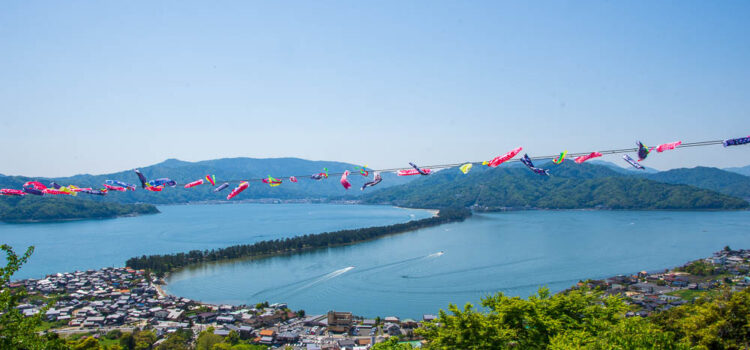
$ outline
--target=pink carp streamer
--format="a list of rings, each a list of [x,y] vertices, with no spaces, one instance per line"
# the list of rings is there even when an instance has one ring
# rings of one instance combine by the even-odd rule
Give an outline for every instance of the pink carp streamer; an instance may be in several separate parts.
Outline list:
[[[0,195],[11,196],[24,196],[25,194],[23,191],[14,189],[0,189]]]
[[[350,173],[347,169],[342,175],[340,181],[341,185],[347,190],[352,186],[350,182],[349,182],[347,178]]]
[[[431,173],[431,169],[422,168],[421,171],[414,169],[399,170],[397,173],[398,176],[407,176],[418,175],[429,174]]]
[[[227,197],[227,201],[231,199],[249,187],[249,183],[246,181],[242,181],[237,187],[233,189]]]
[[[58,195],[74,195],[72,191],[67,190],[55,189],[51,188],[47,188],[41,191],[45,194]]]
[[[678,142],[667,143],[659,145],[656,149],[659,153],[663,152],[667,150],[672,150],[676,148],[678,146],[682,144],[682,141],[676,141]]]
[[[516,155],[522,151],[522,147],[519,147],[503,155],[497,157],[488,162],[485,162],[487,166],[492,167],[496,167],[505,162],[511,159],[516,156]]]
[[[602,153],[596,152],[595,152],[590,153],[590,154],[582,156],[576,158],[575,161],[578,164],[580,164],[590,159],[600,157],[602,156]]]
[[[185,185],[184,184],[184,188],[189,188],[194,187],[200,185],[201,185],[205,182],[202,179],[200,180],[194,181],[189,183]]]
[[[638,160],[634,159],[627,154],[623,155],[623,159],[634,168],[641,170],[646,169],[638,163],[645,160],[652,150],[662,152],[678,148],[699,147],[724,144],[724,147],[745,145],[750,144],[750,136],[723,140],[709,140],[697,142],[685,142],[679,141],[661,144],[656,147],[647,147],[641,141],[636,142],[637,148],[603,150],[599,152],[583,153],[571,153],[570,157],[578,156],[575,160],[576,164],[581,164],[593,158],[601,157],[605,154],[619,154],[637,151]],[[23,184],[20,189],[0,188],[0,196],[47,195],[70,195],[75,196],[80,192],[97,195],[102,195],[110,191],[126,192],[127,190],[135,191],[137,186],[116,180],[105,180],[104,189],[93,189],[89,187],[80,188],[73,185],[65,187],[53,182],[48,187],[38,181],[29,181]],[[365,183],[362,189],[379,184],[382,180],[381,173],[386,173],[396,172],[397,176],[432,175],[434,169],[445,169],[458,167],[465,175],[471,167],[479,162],[439,164],[429,166],[433,169],[422,168],[410,162],[411,168],[397,168],[373,170],[374,176],[373,180]],[[549,174],[548,170],[535,167],[530,157],[526,155],[521,159],[514,159],[524,148],[519,147],[482,164],[494,168],[505,162],[520,160],[530,169],[536,173],[545,175]],[[282,184],[282,178],[274,178],[270,176],[266,179],[227,180],[213,190],[214,194],[230,187],[230,183],[240,183],[227,197],[228,201],[249,187],[249,181],[261,181],[273,187]],[[175,187],[177,182],[168,178],[162,178],[149,181],[138,169],[134,169],[143,188],[148,191],[155,192],[161,192],[166,186]],[[368,176],[370,172],[366,166],[356,166],[354,170],[330,173],[331,176],[342,175],[340,181],[341,185],[348,190],[352,185],[348,179],[349,175],[358,173],[363,176]],[[202,178],[184,185],[184,188],[190,188],[204,184],[216,185],[215,175],[209,174]],[[565,150],[558,155],[535,157],[539,159],[550,159],[556,164],[562,164],[568,154]],[[322,172],[300,178],[318,180],[327,179],[329,175],[328,169],[324,167]],[[297,184],[298,178],[293,176],[288,176],[289,181]]]
[[[125,192],[127,189],[123,187],[110,185],[106,184],[104,184],[104,187],[109,190],[116,191]]]

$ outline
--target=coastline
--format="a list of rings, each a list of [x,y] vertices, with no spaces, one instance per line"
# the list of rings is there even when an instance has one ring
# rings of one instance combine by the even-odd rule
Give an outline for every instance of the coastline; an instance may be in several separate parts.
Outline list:
[[[420,208],[411,208],[398,206],[394,205],[393,207],[401,209],[426,211],[431,214],[432,217],[437,217],[439,213],[440,209]],[[371,205],[369,204],[361,204],[361,203],[357,205]]]
[[[745,282],[749,277],[742,279],[743,272],[736,272],[740,265],[750,263],[750,250],[724,250],[716,252],[711,256],[690,260],[680,266],[666,267],[649,272],[642,270],[600,278],[589,277],[572,283],[569,287],[556,292],[553,294],[564,294],[578,288],[586,287],[590,289],[602,291],[606,295],[617,295],[628,300],[632,307],[625,317],[640,316],[645,317],[653,313],[665,310],[669,307],[682,305],[698,298],[692,295],[708,295],[720,289],[723,284],[713,276],[724,276],[717,271],[732,269],[735,269],[735,278],[731,284],[737,285],[742,289],[746,288],[750,283]],[[715,266],[717,270],[707,275],[692,275],[688,270],[688,266],[697,262],[706,262]],[[653,300],[662,295],[670,296],[667,303],[654,302],[651,306],[647,295],[656,296]],[[152,282],[161,296],[181,297],[167,293],[161,288],[167,283],[161,285]],[[204,305],[230,304],[236,306],[242,306],[224,302],[218,303],[195,300]],[[743,257],[739,262],[725,259],[728,256]],[[383,315],[360,315],[361,317],[370,318]],[[538,288],[546,288],[546,283],[539,283]],[[634,288],[625,288],[621,286],[637,286]],[[433,312],[445,310],[441,307]],[[407,317],[401,314],[396,317]]]
[[[476,302],[485,290],[498,290],[525,298],[536,291],[538,286],[547,285],[553,293],[569,288],[582,279],[604,279],[610,276],[635,273],[642,270],[657,271],[662,267],[674,267],[699,257],[706,257],[726,243],[733,247],[748,246],[748,239],[735,240],[730,237],[717,243],[708,236],[724,225],[708,225],[696,228],[693,219],[684,224],[683,219],[697,215],[687,212],[657,212],[649,213],[613,211],[600,212],[574,211],[522,212],[506,218],[503,213],[479,215],[463,223],[445,225],[395,237],[408,237],[419,235],[420,239],[393,239],[394,242],[415,243],[403,247],[416,247],[402,254],[396,244],[362,243],[373,248],[331,249],[290,258],[284,257],[273,258],[273,262],[240,262],[223,265],[216,264],[206,265],[194,270],[187,269],[173,274],[166,289],[174,294],[211,303],[239,302],[246,303],[267,300],[271,302],[285,302],[294,307],[317,313],[326,312],[319,306],[331,305],[366,316],[374,315],[378,309],[388,309],[389,314],[404,315],[412,318],[438,309],[418,306],[408,301],[410,297],[419,298],[419,302],[428,306],[423,300],[448,300],[445,292],[433,292],[427,289],[444,280],[449,282],[444,288],[457,291],[457,302]],[[481,250],[480,259],[472,259],[470,254],[478,251],[468,245],[466,250],[459,250],[451,244],[462,239],[463,234],[471,232],[485,232],[480,238],[496,236],[507,237],[496,240],[516,242],[509,236],[528,236],[524,232],[525,222],[542,222],[540,230],[531,229],[532,238],[523,238],[524,245],[537,243],[535,231],[543,232],[539,237],[555,237],[548,242],[567,240],[566,236],[554,233],[549,228],[559,222],[563,223],[560,233],[571,233],[577,242],[584,236],[599,236],[587,231],[578,233],[577,223],[586,221],[589,226],[597,224],[621,227],[623,232],[632,232],[632,239],[639,239],[659,230],[665,224],[678,223],[674,230],[670,237],[683,235],[681,228],[687,227],[692,234],[684,236],[684,240],[692,241],[693,236],[707,238],[698,240],[701,244],[680,244],[680,249],[656,248],[650,253],[632,255],[627,253],[610,255],[619,262],[607,262],[608,253],[598,254],[578,266],[569,273],[565,272],[552,276],[534,268],[551,268],[557,272],[556,267],[568,260],[542,258],[540,253],[530,257],[524,257],[523,249],[513,249],[517,254],[508,251],[509,258],[485,254],[495,245],[484,244],[490,248]],[[303,280],[305,276],[300,275],[275,282],[263,282],[263,287],[255,287],[251,284],[238,282],[232,287],[233,293],[211,292],[203,285],[208,281],[232,284],[232,278],[242,279],[245,273],[272,278],[272,271],[281,271],[285,268],[301,272],[306,266],[316,266],[315,274],[323,274],[347,266],[358,266],[353,272],[419,256],[423,249],[425,254],[445,249],[445,261],[452,258],[471,259],[471,264],[456,265],[439,263],[435,265],[408,265],[408,269],[392,268],[386,273],[373,274],[376,278],[362,278],[371,274],[361,274],[356,277],[345,276],[344,280],[305,293],[284,286]],[[730,222],[746,227],[749,212],[704,213],[695,220],[711,222],[724,218],[734,218]],[[324,304],[307,300],[311,296],[329,291],[333,287],[352,291],[341,298],[322,297]],[[436,274],[460,270],[474,273],[465,279],[473,284],[462,285],[457,272],[444,278]],[[370,298],[371,304],[360,306],[349,297],[360,292]],[[522,276],[533,276],[517,282],[504,277],[519,270],[526,271]],[[385,261],[362,260],[356,256],[385,257]],[[388,292],[392,292],[397,308],[387,305]],[[480,269],[491,264],[505,265],[520,264],[515,266],[487,269]],[[549,249],[569,249],[567,245],[551,244]],[[385,255],[390,251],[397,251],[400,255],[390,259]],[[610,239],[597,239],[591,242],[610,244]],[[278,292],[266,288],[283,286]],[[431,305],[445,306],[447,302],[439,304],[430,301]],[[478,241],[471,235],[464,240]],[[687,250],[696,254],[683,254]],[[257,291],[261,295],[251,297]],[[476,293],[476,297],[464,294]],[[482,227],[494,228],[483,231]]]
[[[555,292],[555,294],[566,293],[574,289],[584,287],[600,290],[607,295],[619,295],[628,300],[633,307],[626,317],[639,316],[645,317],[649,314],[662,311],[661,307],[667,305],[678,306],[694,300],[696,295],[710,294],[721,288],[721,282],[710,283],[718,278],[712,276],[722,276],[718,271],[730,269],[737,269],[743,264],[748,264],[750,257],[750,250],[723,250],[715,253],[711,256],[691,260],[680,266],[667,267],[647,272],[643,270],[596,279],[591,278],[581,279],[579,283],[574,283],[568,288]],[[706,261],[716,267],[717,272],[707,275],[693,275],[685,270],[689,265],[701,261]],[[152,281],[148,283],[155,288],[159,298],[183,298],[165,291],[167,274],[161,279],[162,283]],[[671,299],[666,303],[655,302],[650,306],[648,298],[642,297],[648,295],[669,295]],[[743,273],[736,273],[734,284],[744,289],[748,285],[742,278]],[[206,302],[199,300],[193,300],[201,305],[216,306],[220,304],[228,304],[239,307],[245,304],[220,303]],[[731,261],[728,256],[739,256],[744,259]],[[655,281],[667,281],[666,285],[657,283]],[[629,288],[622,288],[622,286],[635,286],[635,289]],[[374,317],[372,314],[365,317]],[[706,283],[705,287],[700,283]],[[540,288],[546,285],[540,284]]]
[[[281,253],[272,253],[255,256],[242,257],[217,261],[209,261],[196,263],[181,267],[165,272],[160,279],[161,284],[154,284],[159,286],[158,291],[164,295],[170,294],[163,289],[168,285],[168,281],[172,274],[186,269],[195,268],[202,265],[211,265],[226,264],[241,261],[247,261],[267,259],[279,256],[289,256],[313,252],[318,250],[334,248],[355,245],[380,239],[386,237],[415,231],[422,228],[414,228],[403,231],[391,233],[368,239],[347,243],[337,244],[324,247],[312,247]],[[406,208],[394,206],[394,207],[402,209],[425,211],[432,214],[431,219],[438,218],[440,210],[436,209],[416,208]],[[454,220],[450,220],[442,223],[438,223],[434,226],[439,226],[448,223],[455,222]],[[424,220],[424,218],[419,220],[410,220],[405,223]]]
[[[203,251],[198,250],[189,252],[165,254],[159,254],[130,258],[125,263],[133,268],[138,269],[146,268],[158,274],[163,274],[192,264],[240,258],[278,255],[320,248],[340,246],[371,240],[388,235],[407,232],[422,228],[436,226],[446,223],[462,221],[471,216],[471,210],[463,208],[459,209],[447,208],[440,210],[438,216],[389,225],[350,229],[296,236],[284,240],[266,241],[261,241],[250,244],[238,244],[226,247]]]
[[[519,212],[526,211],[530,212],[537,211],[597,211],[624,212],[632,211],[635,212],[735,212],[750,211],[750,208],[724,209],[674,209],[670,208],[662,209],[647,209],[625,208],[543,208],[536,208],[538,207],[528,208],[503,207],[495,208],[481,208],[471,207],[470,209],[478,213],[491,213],[514,212]],[[406,209],[416,209],[418,208],[413,208],[403,207]]]
[[[165,285],[159,286],[160,290],[160,295],[170,294],[172,296],[178,296],[186,298],[191,298],[195,297],[195,300],[204,300],[209,303],[226,303],[219,299],[213,299],[206,296],[206,299],[200,297],[205,295],[197,294],[187,293],[184,288],[178,286],[184,278],[190,275],[190,273],[178,273],[174,274],[168,274],[164,276],[164,281],[169,283]],[[580,278],[585,278],[587,277],[603,279],[607,276],[613,276],[617,274],[624,273],[629,274],[628,271],[633,272],[641,270],[643,268],[648,271],[657,271],[653,267],[639,263],[636,265],[631,265],[632,268],[611,270],[602,274],[596,273],[584,273],[580,275]],[[296,308],[301,308],[312,307],[311,305],[299,300],[295,300],[295,298],[287,298],[280,295],[279,296],[278,300],[273,296],[275,292],[271,292],[270,296],[267,296],[268,300],[274,299],[273,302],[289,302],[291,307]],[[657,266],[677,266],[682,262],[701,256],[707,256],[711,255],[707,253],[705,254],[692,255],[685,256],[677,261],[671,263],[656,265]],[[348,305],[343,305],[342,309],[352,311],[366,315],[370,315],[370,312],[361,310],[356,307],[352,308]],[[265,299],[249,298],[247,299],[241,299],[241,301],[233,302],[229,300],[226,302],[234,305],[248,300],[257,301],[262,301]],[[563,288],[570,287],[576,283],[575,282],[564,283],[564,287],[553,287],[553,291],[559,291]],[[386,312],[389,314],[404,315],[414,317],[414,313],[406,313]],[[440,307],[444,307],[445,303],[441,304],[433,304],[437,306],[430,310],[436,310]],[[577,214],[578,217],[590,217],[590,215],[583,213],[585,214]],[[529,295],[525,293],[515,294],[524,297]],[[200,286],[203,282],[197,282],[200,280],[196,280],[196,286]],[[372,307],[373,312],[376,312],[379,307]],[[692,214],[682,214],[682,216],[674,216],[677,217],[684,217]],[[742,215],[738,218],[746,218],[742,220],[746,220],[747,215]],[[452,251],[446,250],[452,256]],[[736,246],[747,246],[747,242],[746,244]],[[154,278],[153,280],[158,283],[159,281]],[[207,270],[213,269],[212,267],[208,267]],[[570,213],[579,212],[574,210]],[[312,306],[317,305],[317,303],[313,303]],[[579,277],[575,277],[577,282]],[[557,211],[549,211],[553,213]],[[173,286],[172,282],[176,283]],[[333,303],[330,305],[337,305]],[[325,270],[320,273],[326,272]],[[736,215],[732,217],[737,217]],[[616,214],[617,212],[612,213]]]
[[[152,283],[152,284],[155,288],[159,297],[161,298],[165,298],[168,294],[162,289],[162,285],[156,283]]]
[[[161,214],[157,207],[157,212],[147,213],[132,213],[128,214],[111,216],[101,217],[78,218],[56,219],[42,219],[20,220],[11,220],[7,221],[3,220],[0,220],[0,223],[11,224],[17,224],[21,225],[28,224],[60,223],[71,222],[75,222],[93,220],[99,221],[102,220],[108,220],[120,218],[136,217],[140,216],[153,215]]]

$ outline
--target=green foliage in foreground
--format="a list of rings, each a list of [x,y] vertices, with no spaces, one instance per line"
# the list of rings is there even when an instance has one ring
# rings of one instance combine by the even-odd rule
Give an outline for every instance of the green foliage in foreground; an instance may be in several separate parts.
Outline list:
[[[148,204],[124,204],[97,202],[80,198],[56,197],[48,196],[40,197],[28,195],[23,197],[0,197],[0,221],[9,222],[26,222],[49,221],[84,219],[99,219],[133,215],[152,214],[160,213],[155,206]]]
[[[25,289],[13,290],[7,287],[14,273],[25,263],[34,251],[34,247],[29,247],[22,256],[18,256],[9,245],[1,245],[0,249],[6,254],[6,265],[0,269],[0,285],[2,289],[0,293],[0,349],[63,349],[67,348],[64,341],[56,337],[56,335],[42,336],[36,333],[36,329],[42,327],[42,317],[50,305],[43,308],[40,313],[31,317],[26,317],[16,308],[26,295]]]
[[[683,343],[693,345],[697,349],[745,349],[750,348],[750,290],[746,289],[740,292],[732,293],[725,289],[719,296],[711,298],[699,298],[695,303],[686,305],[656,314],[652,319],[654,324],[662,330],[674,333]]]
[[[373,239],[392,234],[401,233],[417,229],[434,226],[449,222],[462,221],[471,215],[471,211],[464,208],[457,209],[441,209],[438,216],[399,224],[358,229],[353,229],[306,235],[283,239],[263,241],[252,244],[232,246],[225,248],[202,251],[196,250],[184,253],[144,256],[127,259],[126,266],[137,269],[148,269],[159,274],[192,264],[240,258],[256,257],[297,252],[304,250],[344,245]]]
[[[240,340],[236,331],[232,331],[228,336],[224,337],[213,334],[214,328],[210,327],[206,330],[201,332],[197,338],[195,349],[198,350],[267,350],[269,346],[253,344],[249,344],[245,341]]]
[[[711,298],[699,298],[695,303],[673,308],[646,318],[624,318],[627,305],[618,297],[605,297],[599,290],[577,289],[553,295],[547,289],[543,288],[526,300],[498,293],[481,300],[485,311],[481,311],[468,304],[462,309],[450,304],[448,312],[441,310],[438,319],[415,332],[425,338],[428,349],[662,349],[746,349],[750,347],[750,288],[733,294],[728,289]],[[102,343],[91,337],[82,337],[65,341],[54,334],[42,335],[36,332],[41,327],[44,310],[36,316],[25,318],[16,308],[26,293],[22,290],[15,290],[5,287],[0,294],[0,349],[103,349]],[[248,344],[240,340],[236,333],[224,338],[216,336],[210,328],[197,336],[195,349],[226,350],[258,350],[266,347]],[[121,334],[111,331],[105,338],[110,342],[119,335],[119,341],[107,349],[151,349],[157,338],[152,330]],[[0,269],[0,285],[7,286],[12,276],[28,259],[34,250],[32,246],[20,258],[8,245],[1,245],[0,249],[6,254],[7,264]],[[190,349],[190,330],[171,334],[157,349]],[[394,338],[373,347],[378,350],[402,350],[411,348]]]
[[[407,350],[414,349],[411,344],[405,343],[400,343],[398,337],[392,336],[383,342],[376,344],[372,347],[372,350]]]
[[[626,304],[619,297],[604,297],[600,292],[587,289],[579,289],[553,295],[543,288],[526,300],[516,297],[508,297],[500,293],[483,299],[482,305],[487,311],[478,311],[469,303],[462,309],[450,304],[449,312],[441,311],[438,319],[417,332],[426,338],[428,349],[697,349],[746,349],[750,343],[750,291],[746,290],[732,294],[727,291],[712,299],[700,299],[694,304],[688,304],[665,311],[648,318],[625,318]],[[381,349],[401,349],[394,346]]]

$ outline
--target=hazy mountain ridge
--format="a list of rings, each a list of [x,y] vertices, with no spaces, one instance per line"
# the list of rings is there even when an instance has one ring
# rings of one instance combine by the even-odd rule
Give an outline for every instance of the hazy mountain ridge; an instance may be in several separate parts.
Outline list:
[[[723,170],[736,173],[747,176],[750,176],[750,165],[742,167],[738,167],[724,168]]]
[[[750,199],[750,177],[716,168],[704,167],[697,167],[693,168],[686,168],[674,169],[653,174],[644,175],[647,179],[660,182],[674,184],[684,184],[715,191],[728,195],[745,199]]]
[[[437,204],[441,201],[425,200],[436,191],[458,191],[461,205],[471,198],[480,205],[560,207],[564,208],[584,206],[618,206],[612,201],[581,198],[577,193],[588,193],[592,188],[626,186],[643,188],[644,184],[634,180],[646,180],[657,183],[688,185],[737,197],[750,198],[750,177],[714,168],[699,167],[650,173],[626,169],[609,162],[595,161],[577,164],[569,160],[558,166],[550,161],[538,162],[537,166],[550,169],[551,178],[538,177],[518,162],[505,164],[498,168],[491,169],[483,166],[475,166],[467,176],[454,169],[446,169],[427,177],[419,176],[399,177],[392,173],[383,174],[383,183],[361,192],[358,187],[373,176],[363,177],[357,173],[348,176],[354,187],[345,191],[339,183],[339,176],[332,176],[325,180],[315,181],[309,179],[309,175],[320,172],[326,167],[332,173],[355,169],[355,165],[339,162],[313,161],[296,158],[225,158],[195,162],[168,159],[158,164],[139,168],[150,179],[168,177],[178,182],[178,188],[167,188],[158,194],[139,189],[134,192],[112,193],[102,198],[79,193],[79,198],[108,202],[166,204],[224,200],[230,189],[217,193],[212,193],[213,187],[205,185],[183,190],[182,185],[201,178],[207,174],[216,174],[218,184],[231,180],[236,181],[251,178],[263,178],[267,176],[298,176],[299,183],[291,183],[285,178],[283,185],[273,188],[255,181],[236,199],[356,199],[364,193],[366,203],[380,202],[407,205],[411,198],[421,198],[423,203]],[[20,188],[23,183],[30,180],[38,180],[46,184],[53,180],[62,185],[74,184],[78,186],[99,188],[106,178],[138,184],[137,178],[132,169],[115,173],[99,175],[84,174],[54,179],[17,176],[0,176],[0,188]],[[507,186],[493,189],[516,199],[505,198],[505,204],[483,197],[492,191],[486,186],[498,181],[505,182]],[[388,191],[389,187],[402,185],[414,181],[412,186],[425,194],[403,192],[404,198],[397,198],[398,191]],[[563,193],[570,198],[578,198],[579,202],[576,206],[554,198],[557,193]],[[651,189],[654,193],[668,189],[657,185]],[[546,199],[533,195],[541,187]],[[620,198],[627,207],[638,207],[636,203],[625,204],[628,200]],[[596,179],[622,178],[630,180],[607,181]],[[655,207],[670,206],[665,203],[651,202]],[[628,195],[633,198],[642,195],[629,190]],[[676,194],[685,190],[669,187]]]
[[[541,176],[519,167],[503,167],[492,169],[484,167],[465,175],[454,169],[445,170],[411,183],[392,187],[376,193],[368,194],[361,199],[366,203],[379,203],[421,208],[442,207],[453,205],[494,210],[506,208],[535,208],[558,209],[600,208],[615,209],[736,209],[747,208],[749,204],[744,200],[715,192],[686,185],[668,184],[640,177],[620,173],[605,166],[594,164],[577,164],[567,161],[560,165],[542,162],[539,166],[550,168],[551,177]]]

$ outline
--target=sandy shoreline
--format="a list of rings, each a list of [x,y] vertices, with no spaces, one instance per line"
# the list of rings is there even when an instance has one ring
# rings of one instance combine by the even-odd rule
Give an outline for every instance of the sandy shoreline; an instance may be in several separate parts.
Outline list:
[[[167,296],[167,293],[165,293],[160,284],[152,283],[153,287],[154,285],[156,289],[159,297],[162,298]],[[164,283],[166,284],[166,280]]]
[[[171,274],[172,273],[168,273],[163,276],[162,281],[163,284],[158,284],[154,283],[154,287],[155,286],[160,296],[166,296],[168,293],[164,291],[163,286],[166,287],[168,284],[168,280]],[[413,210],[425,211],[431,214],[432,217],[437,217],[439,213],[438,209],[411,208],[395,206],[393,206],[400,209]],[[357,242],[360,243],[362,242]],[[358,243],[353,243],[356,244]]]
[[[393,206],[400,209],[413,210],[425,211],[431,213],[432,215],[432,217],[434,217],[438,216],[439,210],[437,209],[433,209],[415,208],[410,208],[397,206]]]

